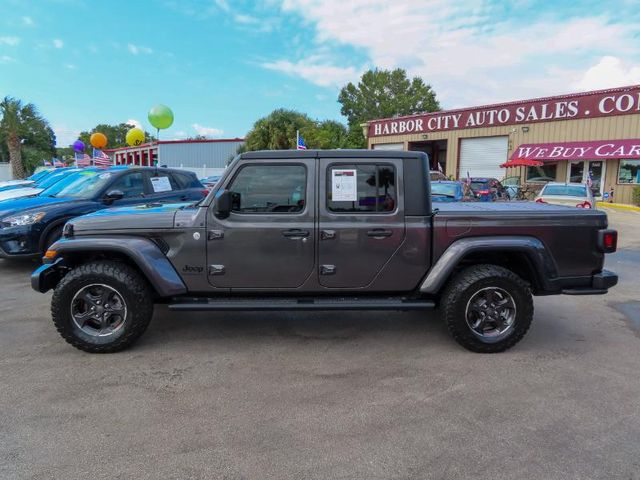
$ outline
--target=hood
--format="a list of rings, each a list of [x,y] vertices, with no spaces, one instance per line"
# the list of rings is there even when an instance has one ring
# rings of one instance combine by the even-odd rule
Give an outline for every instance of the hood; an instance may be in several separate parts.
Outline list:
[[[0,219],[12,214],[27,210],[42,208],[46,209],[58,204],[75,200],[76,199],[65,198],[49,197],[39,196],[33,196],[0,201]]]
[[[25,187],[27,188],[18,188],[4,191],[0,191],[0,201],[11,199],[15,199],[23,197],[36,196],[44,190],[37,188]]]
[[[188,203],[162,204],[156,203],[106,209],[76,218],[69,222],[73,225],[73,234],[79,234],[109,230],[133,230],[166,229],[174,228],[174,217],[177,211],[191,204]]]

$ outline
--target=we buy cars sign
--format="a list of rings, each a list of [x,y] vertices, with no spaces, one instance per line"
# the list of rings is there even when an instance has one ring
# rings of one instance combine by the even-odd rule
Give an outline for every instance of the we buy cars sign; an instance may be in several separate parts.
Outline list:
[[[534,144],[524,144],[517,147],[512,154],[511,159],[549,160],[614,159],[622,158],[635,159],[640,158],[640,139],[633,140],[612,140]]]
[[[369,137],[406,134],[411,134],[506,125],[528,124],[537,122],[592,118],[630,114],[640,114],[640,84],[636,86],[577,94],[492,105],[467,109],[453,110],[371,121],[368,128]]]

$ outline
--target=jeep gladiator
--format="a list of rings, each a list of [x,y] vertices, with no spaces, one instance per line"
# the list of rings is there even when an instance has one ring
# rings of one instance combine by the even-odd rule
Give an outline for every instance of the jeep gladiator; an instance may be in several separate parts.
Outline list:
[[[151,204],[105,210],[73,219],[64,226],[63,237],[46,251],[42,266],[32,274],[32,288],[43,293],[53,288],[52,317],[57,330],[68,343],[87,352],[113,352],[131,345],[148,327],[155,303],[166,303],[171,311],[398,310],[428,310],[438,306],[453,339],[471,351],[491,353],[513,347],[525,334],[533,320],[533,295],[572,294],[603,294],[618,282],[615,274],[603,269],[605,253],[616,251],[617,231],[608,229],[605,212],[526,202],[444,203],[432,208],[427,156],[421,152],[353,150],[319,151],[252,151],[236,157],[211,193],[198,203],[165,205]]]

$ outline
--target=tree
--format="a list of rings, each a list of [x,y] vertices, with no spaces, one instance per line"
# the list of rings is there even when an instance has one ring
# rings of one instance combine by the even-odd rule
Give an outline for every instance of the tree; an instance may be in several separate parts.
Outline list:
[[[440,110],[440,105],[432,88],[419,77],[408,78],[405,70],[401,69],[389,70],[376,70],[370,70],[363,74],[357,86],[350,82],[340,90],[338,101],[342,106],[341,113],[348,119],[350,143],[359,143],[360,148],[367,146],[360,125],[361,123],[375,119],[392,117],[398,115],[407,115],[420,112],[431,112]]]
[[[348,148],[348,132],[346,127],[339,122],[331,120],[318,121],[311,119],[308,115],[290,110],[278,109],[255,122],[251,130],[246,136],[242,151],[250,151],[267,149],[272,150],[296,149],[296,132],[299,131],[309,149],[325,149]]]
[[[55,135],[48,123],[38,112],[37,108],[31,103],[24,104],[21,100],[7,96],[0,103],[0,113],[2,117],[0,121],[0,140],[8,155],[12,171],[13,178],[23,178],[45,159],[50,159],[55,152]],[[23,149],[26,155],[23,159]]]
[[[108,141],[107,148],[118,148],[127,146],[126,141],[126,134],[130,129],[136,127],[133,124],[121,123],[116,125],[104,124],[99,124],[89,131],[82,131],[79,136],[79,139],[90,149],[90,137],[92,133],[98,132],[102,133],[106,136]],[[145,131],[145,137],[147,141],[156,141],[155,137],[148,132]]]

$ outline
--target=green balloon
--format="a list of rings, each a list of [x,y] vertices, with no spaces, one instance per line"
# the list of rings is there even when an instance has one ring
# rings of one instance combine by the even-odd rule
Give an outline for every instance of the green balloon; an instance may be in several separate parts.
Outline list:
[[[149,121],[151,125],[158,129],[165,129],[170,127],[174,121],[174,117],[173,113],[170,108],[164,105],[160,104],[150,109],[148,116]]]

